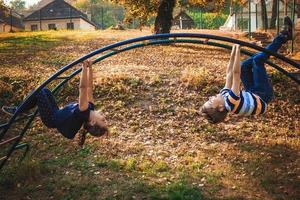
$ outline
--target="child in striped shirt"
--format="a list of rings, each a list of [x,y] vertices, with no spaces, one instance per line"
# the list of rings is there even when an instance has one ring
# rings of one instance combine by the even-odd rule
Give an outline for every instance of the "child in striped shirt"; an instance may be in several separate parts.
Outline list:
[[[220,92],[220,93],[212,97],[202,106],[201,110],[204,115],[210,122],[215,123],[222,122],[226,117],[228,112],[243,116],[256,115],[265,113],[267,108],[267,104],[273,99],[273,91],[272,86],[269,81],[267,73],[264,65],[269,57],[269,55],[263,52],[258,53],[244,61],[240,62],[240,45],[234,45],[232,49],[231,56],[226,73],[226,83],[224,88]],[[285,17],[283,29],[266,48],[271,51],[277,52],[283,44],[292,39],[292,22],[289,17]],[[245,90],[240,90],[240,82],[242,81]]]

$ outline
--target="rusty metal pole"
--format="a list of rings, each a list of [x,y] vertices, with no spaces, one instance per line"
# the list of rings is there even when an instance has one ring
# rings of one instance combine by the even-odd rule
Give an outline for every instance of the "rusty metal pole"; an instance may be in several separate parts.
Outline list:
[[[293,0],[292,11],[292,19],[293,25],[295,28],[295,10],[296,0]],[[294,37],[292,40],[292,54],[294,50]]]

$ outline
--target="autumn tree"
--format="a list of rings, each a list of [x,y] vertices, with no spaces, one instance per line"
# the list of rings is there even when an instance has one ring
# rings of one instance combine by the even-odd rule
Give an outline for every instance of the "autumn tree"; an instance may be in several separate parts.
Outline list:
[[[265,0],[261,0],[261,17],[263,28],[265,31],[268,29],[268,22],[267,11],[266,2]]]
[[[173,10],[175,6],[176,2],[176,0],[162,0],[158,8],[157,16],[155,20],[154,31],[156,34],[165,33],[170,33],[170,31],[172,24],[173,14]]]
[[[23,0],[11,0],[9,4],[11,8],[17,11],[21,11],[25,9],[25,1]]]
[[[270,27],[271,29],[275,29],[276,25],[277,14],[278,2],[279,4],[278,0],[273,0],[272,5],[272,13],[270,23]]]
[[[125,21],[130,22],[134,19],[139,19],[141,25],[144,25],[148,21],[151,16],[156,16],[155,23],[154,31],[157,35],[157,33],[169,33],[171,28],[173,16],[173,11],[176,5],[181,6],[189,6],[194,7],[196,6],[202,8],[209,6],[214,10],[221,9],[224,5],[225,0],[111,0],[114,2],[124,6],[126,10],[126,14]]]
[[[2,10],[3,9],[5,5],[3,0],[0,0],[0,9]]]

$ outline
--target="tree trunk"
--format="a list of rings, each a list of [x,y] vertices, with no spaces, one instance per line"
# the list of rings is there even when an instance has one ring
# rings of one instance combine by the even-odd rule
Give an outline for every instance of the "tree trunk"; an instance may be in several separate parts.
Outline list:
[[[155,25],[154,30],[155,34],[168,33],[170,33],[170,31],[172,24],[173,14],[173,10],[175,6],[176,0],[161,0],[160,3],[157,16],[155,20]]]
[[[277,12],[277,8],[278,0],[273,0],[272,9],[272,14],[270,22],[270,29],[275,29],[276,27]]]
[[[288,0],[284,0],[284,16],[287,16],[288,14]]]
[[[261,0],[261,11],[262,15],[261,13],[262,21],[263,28],[266,32],[268,28],[268,24],[267,11],[266,4],[265,0]]]
[[[297,17],[300,18],[300,0],[297,0],[296,3],[297,4],[296,7]]]
[[[230,0],[230,15],[231,17],[234,13],[234,5],[233,0]]]

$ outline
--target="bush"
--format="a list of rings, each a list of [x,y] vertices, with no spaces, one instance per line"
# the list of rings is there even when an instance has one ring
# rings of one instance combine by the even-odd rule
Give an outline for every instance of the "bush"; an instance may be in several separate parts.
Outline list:
[[[217,29],[224,24],[228,16],[228,15],[220,13],[202,13],[199,11],[191,11],[187,13],[191,16],[195,23],[195,28],[208,29]]]

